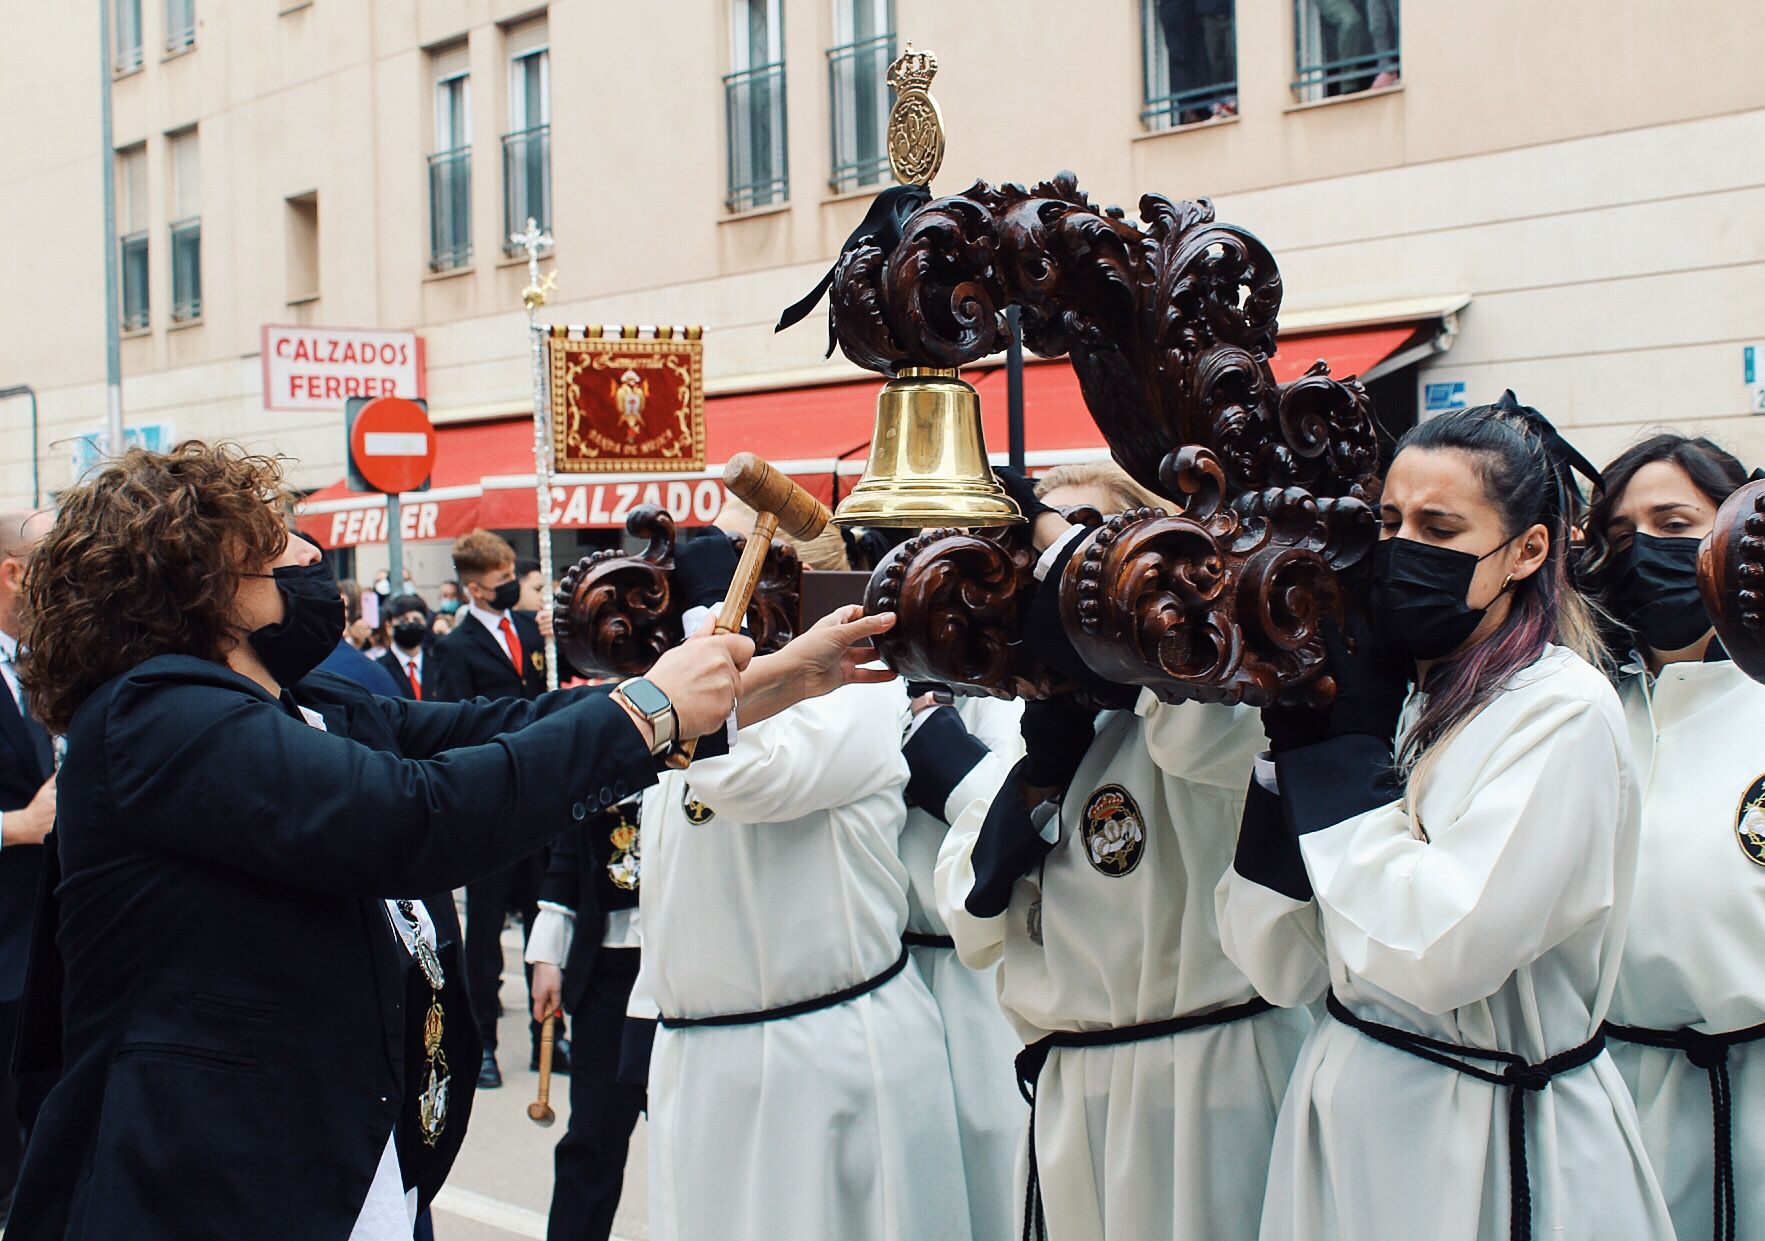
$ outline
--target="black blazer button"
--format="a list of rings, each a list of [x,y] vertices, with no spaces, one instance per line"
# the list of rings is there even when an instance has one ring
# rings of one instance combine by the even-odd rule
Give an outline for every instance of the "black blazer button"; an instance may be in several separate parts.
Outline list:
[[[583,802],[577,802],[571,806],[571,813],[574,820],[581,823],[587,816],[587,808]]]
[[[626,782],[622,780],[617,780],[613,786],[613,790],[616,797],[621,800],[629,795],[629,788]]]
[[[616,800],[612,790],[603,787],[599,794],[599,799],[602,806],[610,806]]]

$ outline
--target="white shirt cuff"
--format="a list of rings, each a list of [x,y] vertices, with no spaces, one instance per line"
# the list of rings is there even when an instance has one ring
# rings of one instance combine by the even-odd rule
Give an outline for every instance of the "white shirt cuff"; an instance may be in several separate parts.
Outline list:
[[[575,912],[553,902],[541,901],[538,906],[538,913],[524,955],[526,963],[546,963],[561,967],[567,962],[575,928]]]
[[[714,607],[701,605],[688,609],[682,616],[683,633],[689,639],[702,628],[706,619],[719,613],[721,609],[721,602]],[[731,712],[725,723],[727,743],[730,747],[734,746],[738,732],[739,702],[737,708]]]
[[[1053,799],[1047,799],[1030,809],[1030,821],[1040,837],[1049,844],[1056,844],[1059,840],[1059,817],[1060,803]]]
[[[1043,581],[1067,546],[1076,539],[1083,537],[1092,532],[1089,526],[1075,525],[1053,542],[1039,557],[1033,571],[1034,577],[1038,582]]]
[[[1257,755],[1253,764],[1253,776],[1257,784],[1269,792],[1279,796],[1280,790],[1277,768],[1272,753],[1264,752]]]
[[[606,929],[601,946],[605,948],[641,948],[641,927],[640,910],[635,907],[607,911]]]

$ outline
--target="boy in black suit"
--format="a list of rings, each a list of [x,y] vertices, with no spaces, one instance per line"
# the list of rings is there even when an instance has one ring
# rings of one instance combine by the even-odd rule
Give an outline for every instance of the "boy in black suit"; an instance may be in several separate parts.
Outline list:
[[[475,698],[537,697],[546,687],[544,643],[532,614],[515,611],[520,591],[513,548],[499,535],[480,529],[460,537],[453,547],[453,562],[465,596],[464,605],[455,614],[455,628],[435,645],[426,693],[436,700],[457,701]],[[506,915],[513,910],[522,920],[524,940],[531,932],[545,858],[538,854],[466,887],[466,970],[468,989],[484,1043],[478,1086],[486,1090],[503,1084],[495,1056],[502,966],[501,930]],[[568,1049],[554,1048],[554,1071],[568,1068]],[[533,1024],[534,1053],[537,1057],[538,1023]]]
[[[425,601],[415,593],[392,597],[386,606],[389,649],[377,661],[391,674],[398,687],[400,696],[420,700],[426,698],[425,679],[430,672],[427,645],[431,633],[429,612]]]

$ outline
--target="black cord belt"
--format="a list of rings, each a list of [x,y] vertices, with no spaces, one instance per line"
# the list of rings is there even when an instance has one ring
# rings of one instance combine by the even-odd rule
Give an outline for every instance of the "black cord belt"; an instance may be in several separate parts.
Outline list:
[[[1014,1060],[1020,1091],[1030,1107],[1028,1152],[1028,1173],[1024,1213],[1024,1241],[1043,1241],[1046,1237],[1046,1224],[1041,1200],[1036,1149],[1036,1084],[1051,1051],[1057,1048],[1088,1048],[1121,1045],[1163,1038],[1195,1030],[1225,1025],[1270,1011],[1274,1006],[1261,997],[1208,1012],[1127,1026],[1095,1030],[1054,1032],[1025,1047]]]
[[[1606,1024],[1603,1031],[1610,1037],[1628,1043],[1682,1052],[1695,1067],[1705,1070],[1709,1078],[1713,1117],[1714,1184],[1713,1235],[1716,1241],[1734,1241],[1737,1236],[1737,1214],[1732,1139],[1732,1094],[1727,1062],[1730,1047],[1765,1039],[1765,1024],[1726,1033],[1712,1034],[1689,1028],[1663,1030]]]
[[[1589,1065],[1605,1048],[1605,1031],[1598,1032],[1587,1042],[1532,1065],[1516,1053],[1484,1048],[1466,1047],[1364,1019],[1351,1012],[1332,991],[1326,997],[1327,1012],[1338,1021],[1376,1041],[1492,1085],[1509,1087],[1508,1106],[1511,1241],[1529,1241],[1531,1234],[1531,1203],[1526,1138],[1526,1099],[1529,1092],[1543,1092],[1556,1076]],[[1503,1066],[1498,1070],[1466,1062],[1482,1060]]]
[[[947,949],[955,949],[955,940],[949,935],[910,931],[903,932],[902,939],[903,944],[909,947],[921,947]]]
[[[659,1016],[658,1023],[665,1029],[751,1025],[792,1018],[843,1004],[876,990],[902,972],[910,959],[904,946],[895,962],[879,974],[852,986],[830,994],[760,1011],[697,1017],[681,1017]]]

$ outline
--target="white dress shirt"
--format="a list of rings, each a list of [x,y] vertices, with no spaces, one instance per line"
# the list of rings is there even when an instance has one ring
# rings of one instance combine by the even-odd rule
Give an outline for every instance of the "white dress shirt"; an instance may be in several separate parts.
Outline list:
[[[415,669],[415,676],[417,684],[423,687],[422,692],[426,698],[428,694],[427,684],[424,679],[425,669],[422,649],[420,645],[415,652],[408,652],[395,643],[391,649],[402,669],[407,683],[412,679],[412,670]]]
[[[465,610],[477,619],[492,635],[503,649],[506,656],[513,657],[501,627],[504,619],[509,617],[509,612],[498,612],[484,608],[474,603],[469,603]],[[512,618],[510,622],[512,629]]]

